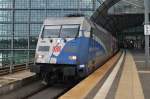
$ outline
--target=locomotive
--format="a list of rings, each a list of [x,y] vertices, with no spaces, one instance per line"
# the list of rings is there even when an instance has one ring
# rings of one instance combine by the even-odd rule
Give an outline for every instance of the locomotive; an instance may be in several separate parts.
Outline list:
[[[111,35],[111,33],[110,33],[89,19],[85,17],[62,17],[60,18],[49,18],[45,19],[44,23],[41,30],[38,40],[35,56],[35,62],[34,60],[35,65],[33,66],[31,71],[41,75],[42,79],[47,83],[49,83],[53,81],[57,78],[57,79],[64,78],[82,78],[87,76],[100,66],[118,50],[117,42],[116,38]]]

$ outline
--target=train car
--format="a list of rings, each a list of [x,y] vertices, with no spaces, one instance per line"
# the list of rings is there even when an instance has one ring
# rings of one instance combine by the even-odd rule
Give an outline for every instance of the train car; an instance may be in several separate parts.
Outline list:
[[[87,18],[83,17],[63,17],[61,18],[49,18],[45,20],[40,33],[36,49],[35,58],[35,64],[32,69],[31,71],[42,75],[43,80],[48,83],[54,81],[55,81],[55,79],[67,78],[71,77],[72,78],[82,78],[87,76],[88,75],[100,66],[101,66],[103,62],[107,60],[110,57],[116,52],[118,48],[117,45],[117,41],[111,34],[101,27],[91,21]]]

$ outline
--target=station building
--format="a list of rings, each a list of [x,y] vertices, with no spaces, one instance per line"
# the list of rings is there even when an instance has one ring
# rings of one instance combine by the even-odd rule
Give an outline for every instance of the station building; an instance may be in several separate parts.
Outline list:
[[[45,19],[48,17],[58,17],[67,16],[73,14],[82,14],[89,17],[93,14],[96,10],[105,0],[0,0],[0,63],[4,66],[6,66],[12,64],[20,64],[25,63],[29,61],[33,61],[34,57],[34,54],[38,37],[44,18]],[[144,0],[122,0],[109,9],[108,13],[111,14],[125,14],[129,13],[134,14],[140,13],[139,14],[144,12]],[[132,33],[135,39],[143,39],[143,34],[144,29],[142,24],[133,28],[131,28],[124,30],[120,33],[119,34],[119,40],[122,41],[127,38],[123,35],[120,35],[121,34],[131,34]],[[142,36],[135,38],[135,36],[137,33]],[[126,37],[128,38],[132,38],[133,37]],[[142,42],[141,40],[138,41]]]

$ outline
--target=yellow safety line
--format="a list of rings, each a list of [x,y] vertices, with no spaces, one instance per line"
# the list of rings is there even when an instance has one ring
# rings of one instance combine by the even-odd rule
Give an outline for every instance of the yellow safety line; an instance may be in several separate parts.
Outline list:
[[[73,88],[62,96],[58,98],[61,99],[85,99],[87,95],[91,92],[93,88],[95,88],[97,84],[101,81],[106,74],[107,72],[108,74],[108,72],[118,59],[121,53],[121,52],[119,53],[112,58],[102,66],[89,76],[78,84]]]
[[[123,69],[119,83],[115,97],[115,99],[144,99],[143,89],[142,88],[138,74],[138,72],[133,58],[130,52],[127,52],[125,61]]]
[[[115,79],[119,71],[121,66],[122,66],[122,64],[124,57],[125,53],[124,55],[124,52],[119,60],[110,74],[107,78],[102,86],[94,97],[94,99],[105,99],[108,94],[109,91],[113,83],[113,82]]]

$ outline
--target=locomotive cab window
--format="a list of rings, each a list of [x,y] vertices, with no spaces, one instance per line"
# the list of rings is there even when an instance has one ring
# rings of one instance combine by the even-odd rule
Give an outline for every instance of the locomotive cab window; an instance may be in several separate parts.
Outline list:
[[[79,29],[80,25],[59,25],[57,26],[45,25],[44,28],[42,35],[42,37],[47,38],[60,38],[58,37],[67,38],[73,38],[77,37],[78,33],[79,33]]]
[[[43,32],[43,37],[46,38],[55,38],[59,37],[61,26],[45,26]]]
[[[79,25],[63,25],[61,31],[60,37],[67,38],[74,38],[78,35],[79,31]]]

